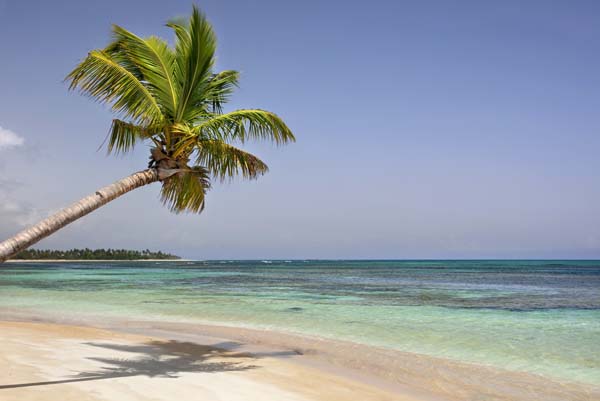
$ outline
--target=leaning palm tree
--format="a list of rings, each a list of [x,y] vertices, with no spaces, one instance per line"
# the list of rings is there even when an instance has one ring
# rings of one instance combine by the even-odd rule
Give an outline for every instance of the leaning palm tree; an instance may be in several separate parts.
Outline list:
[[[66,78],[70,87],[110,106],[119,118],[113,120],[107,139],[108,153],[125,153],[141,142],[151,143],[150,161],[147,169],[140,171],[101,189],[21,232],[0,244],[0,263],[68,224],[120,196],[139,187],[160,181],[162,202],[175,213],[188,212],[201,213],[205,204],[205,196],[212,180],[224,180],[237,175],[251,180],[268,171],[267,165],[257,157],[234,146],[250,140],[269,140],[281,145],[296,139],[283,121],[274,113],[257,109],[244,109],[225,113],[222,108],[238,82],[238,72],[230,70],[214,73],[216,39],[212,26],[195,6],[189,20],[173,20],[167,24],[175,33],[174,47],[157,37],[142,38],[119,26],[113,26],[113,40],[106,48],[92,51]]]

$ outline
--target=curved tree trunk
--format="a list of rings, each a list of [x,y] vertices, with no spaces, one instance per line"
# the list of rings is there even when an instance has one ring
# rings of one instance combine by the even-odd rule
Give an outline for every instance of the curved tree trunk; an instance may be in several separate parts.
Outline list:
[[[14,236],[0,243],[0,263],[13,256],[70,223],[86,215],[120,196],[137,188],[157,181],[164,178],[162,172],[160,179],[158,169],[151,168],[135,173],[116,182],[100,189],[93,194],[86,197],[32,226],[20,232]]]

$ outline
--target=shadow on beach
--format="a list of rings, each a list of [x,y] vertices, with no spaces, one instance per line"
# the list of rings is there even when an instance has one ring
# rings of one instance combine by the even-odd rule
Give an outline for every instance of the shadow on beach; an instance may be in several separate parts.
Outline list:
[[[84,371],[61,380],[4,385],[0,385],[0,390],[7,389],[70,383],[117,378],[140,376],[164,378],[176,378],[183,373],[209,373],[233,371],[242,371],[257,368],[256,365],[249,364],[250,360],[270,356],[287,356],[288,352],[280,352],[253,354],[234,351],[240,344],[230,342],[209,346],[171,340],[172,341],[152,341],[147,343],[130,345],[124,344],[87,342],[86,345],[114,351],[138,354],[131,358],[112,358],[88,357],[87,359],[103,364],[98,370]],[[248,359],[248,361],[239,361],[239,359]],[[290,351],[290,355],[297,354]],[[229,362],[228,359],[237,359]]]

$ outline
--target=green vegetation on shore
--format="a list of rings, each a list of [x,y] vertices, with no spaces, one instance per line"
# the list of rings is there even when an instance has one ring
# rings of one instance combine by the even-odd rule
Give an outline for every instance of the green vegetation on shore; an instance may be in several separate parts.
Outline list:
[[[178,256],[160,251],[154,252],[147,249],[142,251],[121,249],[97,249],[93,250],[88,248],[83,249],[59,250],[49,250],[29,249],[21,252],[12,259],[23,260],[49,260],[54,259],[77,260],[132,260],[155,259],[181,259]]]

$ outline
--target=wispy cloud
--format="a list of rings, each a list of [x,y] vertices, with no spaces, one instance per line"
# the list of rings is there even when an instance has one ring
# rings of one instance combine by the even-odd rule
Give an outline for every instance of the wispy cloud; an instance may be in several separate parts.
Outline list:
[[[6,149],[15,147],[20,146],[24,143],[24,138],[20,136],[14,132],[10,130],[0,127],[0,151]]]
[[[14,180],[0,179],[0,240],[7,236],[15,233],[16,231],[34,223],[46,215],[45,211],[39,209],[34,207],[27,201],[17,196],[17,192],[23,184]]]

